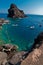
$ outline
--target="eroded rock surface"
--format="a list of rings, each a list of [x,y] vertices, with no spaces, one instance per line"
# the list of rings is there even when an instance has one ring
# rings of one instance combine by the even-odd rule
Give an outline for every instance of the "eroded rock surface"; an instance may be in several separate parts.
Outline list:
[[[43,31],[42,33],[38,35],[38,36],[35,40],[33,47],[33,51],[30,53],[29,54],[25,60],[20,64],[23,65],[43,65]]]
[[[5,65],[5,64],[7,61],[7,54],[4,52],[0,52],[0,65]]]
[[[9,9],[8,10],[8,17],[15,18],[22,18],[26,17],[26,16],[23,11],[24,10],[20,10],[15,4],[11,4]]]
[[[3,65],[12,65],[21,64],[21,63],[26,57],[28,53],[27,51],[18,51],[17,48],[19,48],[15,45],[9,44],[4,44],[0,45],[0,65],[2,64]]]

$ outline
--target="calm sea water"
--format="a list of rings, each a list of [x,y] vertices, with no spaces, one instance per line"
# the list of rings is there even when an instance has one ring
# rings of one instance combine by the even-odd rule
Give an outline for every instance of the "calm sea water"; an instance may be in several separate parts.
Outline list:
[[[17,45],[19,50],[27,50],[31,49],[32,46],[34,42],[34,40],[40,32],[43,32],[43,16],[35,15],[28,15],[28,17],[21,19],[15,19],[7,18],[7,14],[0,14],[0,18],[4,18],[8,20],[9,20],[9,24],[4,24],[2,27],[2,29],[0,29],[0,44],[4,43],[7,44],[5,43],[9,44],[13,44]],[[31,29],[31,26],[34,26],[34,29]],[[39,26],[41,23],[42,26],[41,27]]]

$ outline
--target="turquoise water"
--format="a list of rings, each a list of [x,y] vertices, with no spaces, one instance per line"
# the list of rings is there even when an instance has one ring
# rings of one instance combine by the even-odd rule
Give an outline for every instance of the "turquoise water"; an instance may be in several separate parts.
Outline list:
[[[7,18],[7,14],[0,14],[0,18],[4,18],[8,20],[9,20],[9,24],[5,24],[3,25],[1,30],[0,31],[0,42],[4,43],[7,44],[5,43],[9,44],[13,44],[17,45],[19,50],[30,50],[34,42],[34,40],[40,32],[43,32],[43,23],[42,19],[43,21],[43,16],[35,15],[28,15],[28,17],[20,19],[15,19]],[[34,26],[34,29],[32,29],[29,27]],[[39,26],[41,23],[42,27]]]

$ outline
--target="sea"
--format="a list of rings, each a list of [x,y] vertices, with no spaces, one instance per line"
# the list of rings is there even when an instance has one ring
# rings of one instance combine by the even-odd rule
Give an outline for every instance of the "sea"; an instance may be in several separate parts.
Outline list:
[[[34,41],[41,32],[43,32],[43,15],[33,15],[27,14],[27,17],[23,18],[19,18],[18,20],[18,18],[14,19],[10,18],[7,17],[7,14],[5,14],[1,13],[0,16],[0,18],[3,18],[10,21],[8,22],[10,23],[2,25],[2,29],[0,29],[0,44],[12,44],[17,46],[19,48],[17,49],[21,51],[26,50],[30,50],[32,47],[34,43]]]

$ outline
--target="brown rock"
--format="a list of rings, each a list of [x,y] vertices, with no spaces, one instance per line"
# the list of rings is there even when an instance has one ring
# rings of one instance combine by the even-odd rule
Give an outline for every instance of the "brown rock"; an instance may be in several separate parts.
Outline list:
[[[27,52],[21,51],[22,52],[18,52],[12,56],[12,57],[9,61],[9,63],[13,65],[17,64],[21,62],[25,59],[25,54],[26,56]]]
[[[43,65],[43,43],[38,49],[34,49],[34,51],[30,53],[27,57],[21,64],[22,65]]]
[[[32,50],[30,54],[29,52],[29,54],[25,60],[20,64],[23,65],[43,65],[43,32],[39,34],[35,40],[33,47],[33,52]]]
[[[5,64],[7,61],[7,54],[4,52],[0,52],[0,65],[3,65],[1,64],[5,65]]]
[[[9,9],[8,10],[8,17],[15,18],[24,18],[25,16],[24,12],[23,11],[23,10],[18,9],[18,8],[15,4],[11,4]]]

